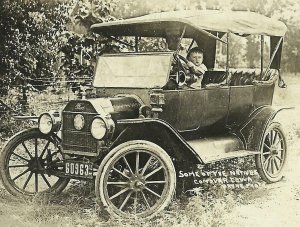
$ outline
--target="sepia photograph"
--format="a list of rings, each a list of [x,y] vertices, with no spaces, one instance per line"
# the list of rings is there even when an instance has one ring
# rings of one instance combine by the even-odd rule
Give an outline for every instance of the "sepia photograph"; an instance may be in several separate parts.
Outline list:
[[[202,227],[250,227],[254,226],[273,227],[298,227],[300,222],[300,88],[300,60],[298,56],[300,28],[300,2],[296,0],[151,0],[0,0],[0,227],[91,227],[110,226],[177,227],[181,226]]]

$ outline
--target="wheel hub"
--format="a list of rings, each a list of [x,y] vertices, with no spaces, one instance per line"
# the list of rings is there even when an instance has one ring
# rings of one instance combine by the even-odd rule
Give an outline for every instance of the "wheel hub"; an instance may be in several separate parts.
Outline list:
[[[129,188],[135,191],[140,191],[144,189],[145,187],[145,181],[143,177],[138,175],[134,175],[130,178],[129,183]]]
[[[279,152],[278,151],[276,147],[272,146],[271,147],[270,151],[272,152],[270,152],[272,156],[274,156],[278,155]]]
[[[45,164],[43,159],[39,157],[33,157],[28,163],[28,167],[30,171],[34,173],[38,173],[44,170],[44,168]]]

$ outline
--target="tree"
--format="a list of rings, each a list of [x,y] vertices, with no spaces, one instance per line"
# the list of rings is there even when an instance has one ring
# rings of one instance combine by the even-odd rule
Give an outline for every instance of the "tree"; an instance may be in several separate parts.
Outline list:
[[[107,0],[103,1],[89,0],[79,0],[72,4],[71,3],[72,8],[69,19],[68,27],[69,31],[61,35],[61,46],[59,51],[63,53],[64,57],[61,69],[63,70],[67,80],[72,81],[77,81],[83,77],[92,79],[93,74],[94,64],[96,60],[96,57],[105,52],[114,52],[119,51],[120,47],[115,42],[108,38],[97,35],[90,32],[90,26],[95,23],[101,23],[107,21],[115,20],[116,18],[111,15],[116,5],[117,0]],[[74,82],[73,86],[79,86],[78,82]]]
[[[54,65],[59,46],[57,38],[64,29],[68,17],[67,6],[63,4],[53,3],[49,4],[34,0],[23,2],[17,2],[4,0],[0,10],[0,25],[1,29],[0,38],[2,41],[0,44],[0,61],[1,63],[0,74],[4,88],[0,91],[0,95],[5,94],[9,86],[14,85],[21,85],[28,82],[39,86],[44,79],[52,78],[55,71]]]

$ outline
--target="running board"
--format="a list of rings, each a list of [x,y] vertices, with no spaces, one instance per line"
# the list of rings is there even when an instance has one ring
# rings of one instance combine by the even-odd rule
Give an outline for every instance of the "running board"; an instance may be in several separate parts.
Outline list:
[[[255,151],[245,150],[243,145],[239,138],[235,136],[226,136],[228,137],[207,138],[195,140],[187,141],[188,143],[202,160],[205,164],[223,160],[230,159],[238,157],[243,157],[257,154],[261,153],[259,151]]]

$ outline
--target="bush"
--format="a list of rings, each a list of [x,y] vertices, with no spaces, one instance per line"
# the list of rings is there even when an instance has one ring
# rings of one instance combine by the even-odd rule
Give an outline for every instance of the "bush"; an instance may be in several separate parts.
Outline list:
[[[53,78],[55,71],[55,63],[59,47],[58,37],[62,31],[66,29],[66,22],[68,17],[67,6],[62,4],[41,2],[37,0],[23,1],[14,1],[4,0],[1,5],[0,12],[0,25],[3,30],[0,35],[1,42],[0,45],[0,59],[2,84],[0,92],[0,96],[6,95],[12,85],[22,85],[29,81],[32,83],[38,82],[37,78]]]

